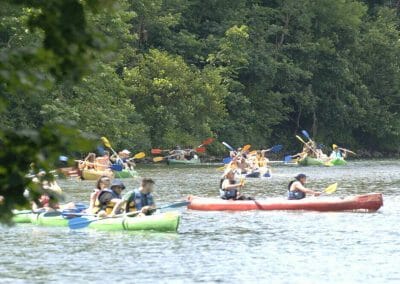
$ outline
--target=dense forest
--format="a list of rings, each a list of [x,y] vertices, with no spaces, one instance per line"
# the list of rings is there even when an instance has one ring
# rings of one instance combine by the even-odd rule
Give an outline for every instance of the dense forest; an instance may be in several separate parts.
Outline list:
[[[35,7],[34,1],[1,1],[0,52],[1,56],[22,50],[26,51],[19,61],[19,70],[12,74],[25,88],[12,89],[1,87],[0,92],[6,103],[1,114],[2,127],[12,129],[39,129],[50,122],[75,124],[76,129],[99,136],[106,135],[118,148],[125,147],[146,150],[152,147],[170,147],[176,144],[197,145],[206,137],[214,137],[237,146],[250,143],[256,148],[282,142],[289,151],[300,147],[293,135],[302,129],[307,129],[320,141],[327,144],[336,143],[352,148],[391,153],[399,151],[400,123],[399,109],[400,99],[400,38],[398,1],[310,0],[140,0],[130,1],[120,0],[100,11],[86,6],[84,12],[69,6],[70,14],[85,13],[86,31],[96,36],[91,44],[102,52],[87,51],[79,60],[82,66],[75,66],[73,75],[29,62],[31,67],[23,68],[29,53],[51,44],[41,28],[40,7]],[[74,44],[52,52],[67,53],[74,58],[73,48],[80,49],[80,34],[66,27],[64,32]],[[46,28],[64,28],[60,23],[43,22]],[[216,152],[223,150],[222,145],[215,145],[209,150]],[[72,64],[75,59],[67,57],[63,64]],[[80,18],[70,17],[62,21],[78,21]],[[51,55],[43,54],[45,60],[52,60]]]

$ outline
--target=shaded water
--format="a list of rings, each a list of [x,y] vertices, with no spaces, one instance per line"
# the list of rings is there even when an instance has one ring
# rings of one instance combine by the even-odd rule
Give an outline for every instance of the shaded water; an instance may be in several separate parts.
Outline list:
[[[40,228],[29,225],[22,225],[11,228],[0,228],[0,283],[7,283],[91,282],[160,283],[216,282],[229,283],[257,282],[288,283],[377,283],[400,282],[399,264],[396,258],[400,256],[400,214],[398,193],[400,189],[400,161],[364,161],[350,163],[348,167],[320,168],[275,167],[273,178],[263,180],[257,179],[248,181],[244,193],[260,198],[271,196],[283,196],[288,182],[293,176],[301,171],[310,176],[309,181],[311,187],[321,189],[334,182],[339,182],[339,188],[335,195],[342,196],[379,191],[384,193],[384,207],[376,213],[258,212],[209,212],[183,211],[179,234],[164,234],[121,232],[100,232],[88,230],[72,231],[66,228]],[[156,198],[159,204],[172,202],[191,194],[202,196],[216,196],[219,174],[214,168],[185,168],[147,167],[138,170],[142,176],[154,177],[157,182]],[[94,182],[60,181],[70,200],[87,200]],[[127,180],[128,187],[137,186],[137,181]]]

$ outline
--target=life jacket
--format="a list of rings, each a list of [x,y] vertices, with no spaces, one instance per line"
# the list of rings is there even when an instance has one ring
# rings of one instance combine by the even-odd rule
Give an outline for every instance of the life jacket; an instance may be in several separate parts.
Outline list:
[[[96,199],[96,201],[93,209],[93,213],[96,214],[100,211],[103,210],[105,211],[107,215],[111,213],[115,205],[115,203],[110,201],[106,204],[101,204],[99,200],[102,194],[103,194],[106,192],[108,192],[112,194],[112,199],[119,199],[122,197],[113,191],[114,190],[108,189],[102,189],[104,190],[100,191]]]
[[[303,192],[299,190],[297,190],[291,191],[290,189],[293,183],[296,182],[297,182],[297,180],[293,180],[289,183],[288,188],[288,199],[291,200],[298,200],[302,199],[306,197],[306,194]]]
[[[107,157],[97,157],[95,161],[95,166],[94,166],[96,170],[103,171],[109,168],[109,158]]]
[[[227,190],[224,190],[222,187],[222,185],[225,179],[223,179],[221,183],[221,198],[227,200],[231,199],[235,199],[237,198],[237,194],[238,190],[235,188]],[[229,180],[230,184],[236,184],[236,181],[234,180],[230,181]]]
[[[330,156],[331,159],[342,159],[342,156],[341,151],[335,152],[337,151],[333,151]]]
[[[143,207],[148,206],[154,205],[153,200],[151,193],[145,194],[141,193],[139,189],[135,189],[132,193],[128,200],[126,207],[126,212],[131,212],[140,211]]]

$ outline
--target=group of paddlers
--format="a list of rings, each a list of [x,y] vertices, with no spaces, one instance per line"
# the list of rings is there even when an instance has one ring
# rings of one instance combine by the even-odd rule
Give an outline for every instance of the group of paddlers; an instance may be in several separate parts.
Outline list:
[[[112,164],[117,164],[122,165],[124,169],[129,169],[133,170],[136,165],[133,158],[131,157],[131,153],[128,149],[124,149],[117,154],[117,153],[110,156],[110,154],[108,151],[104,151],[103,155],[97,157],[95,153],[89,153],[84,160],[78,160],[78,166],[80,170],[94,169],[100,171],[104,171],[110,168]]]
[[[32,181],[38,186],[40,193],[40,198],[30,198],[28,190],[25,193],[25,197],[31,199],[32,211],[37,212],[44,212],[66,210],[71,210],[79,208],[81,212],[102,217],[106,216],[113,217],[122,213],[127,213],[136,212],[140,215],[150,215],[155,208],[154,200],[152,194],[155,182],[151,179],[147,178],[142,178],[139,188],[134,189],[122,194],[127,187],[119,180],[113,180],[107,176],[102,176],[97,180],[95,188],[90,196],[89,208],[86,206],[83,208],[72,202],[64,204],[59,203],[63,198],[63,192],[56,181],[49,182],[41,179],[46,174],[43,171],[32,177]]]

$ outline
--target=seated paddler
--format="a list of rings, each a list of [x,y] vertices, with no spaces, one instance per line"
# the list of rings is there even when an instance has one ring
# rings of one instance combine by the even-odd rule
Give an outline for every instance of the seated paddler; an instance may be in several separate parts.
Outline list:
[[[150,215],[154,212],[156,208],[154,200],[152,193],[154,191],[154,187],[155,181],[149,178],[143,178],[140,187],[134,190],[129,191],[123,196],[122,200],[118,206],[120,208],[125,209],[125,213],[138,212],[138,216]]]
[[[107,188],[102,189],[98,196],[94,211],[98,211],[97,215],[101,217],[106,216],[110,216],[112,217],[116,215],[121,213],[118,205],[121,203],[122,199],[121,192],[125,189],[125,185],[119,180],[114,180],[111,185],[109,189]]]
[[[222,199],[229,200],[238,200],[253,199],[241,195],[240,191],[241,189],[244,185],[244,180],[237,182],[235,179],[235,174],[233,170],[228,170],[224,175],[220,183],[220,196]]]
[[[321,193],[305,187],[307,180],[307,176],[304,174],[298,174],[295,178],[295,179],[290,182],[288,186],[288,199],[291,200],[299,200],[304,198],[308,195],[306,194],[317,196],[319,196]]]

